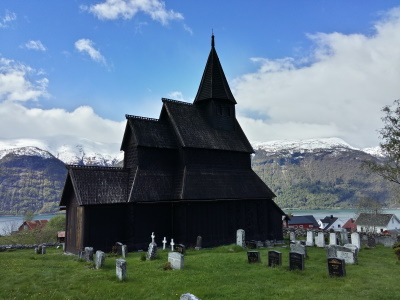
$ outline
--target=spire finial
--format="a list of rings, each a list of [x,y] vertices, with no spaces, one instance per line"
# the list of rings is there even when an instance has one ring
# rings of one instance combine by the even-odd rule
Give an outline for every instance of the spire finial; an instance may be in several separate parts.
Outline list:
[[[213,28],[212,30],[212,40],[211,45],[213,49],[215,45],[214,39]]]

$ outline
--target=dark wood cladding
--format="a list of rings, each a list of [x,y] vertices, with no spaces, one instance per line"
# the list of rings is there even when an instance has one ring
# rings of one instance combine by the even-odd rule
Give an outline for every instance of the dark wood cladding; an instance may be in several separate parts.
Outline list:
[[[235,112],[235,100],[228,85],[213,43],[212,47],[194,104],[162,98],[162,107],[159,119],[155,119],[126,115],[127,122],[121,146],[124,156],[123,168],[68,166],[68,173],[60,204],[66,207],[67,215],[66,248],[68,252],[76,253],[89,245],[96,250],[110,251],[115,242],[127,244],[130,250],[146,249],[151,240],[150,235],[155,232],[158,244],[164,238],[190,246],[195,244],[197,236],[202,236],[204,248],[235,242],[237,229],[244,229],[248,240],[282,239],[282,211],[273,201],[275,195],[269,188],[251,169],[251,156],[253,149],[236,119]]]

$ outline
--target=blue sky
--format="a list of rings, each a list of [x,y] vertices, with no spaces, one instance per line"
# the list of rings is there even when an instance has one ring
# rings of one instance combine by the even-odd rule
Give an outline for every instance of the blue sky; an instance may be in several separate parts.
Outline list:
[[[338,137],[357,147],[376,146],[379,141],[377,131],[382,126],[380,109],[400,97],[400,10],[398,1],[339,1],[296,0],[290,1],[213,1],[105,0],[91,1],[61,0],[57,1],[1,0],[0,5],[0,139],[41,138],[57,135],[73,135],[104,142],[120,142],[123,133],[126,114],[157,118],[161,109],[161,97],[191,102],[196,94],[210,48],[211,31],[215,34],[216,48],[226,75],[237,101],[237,117],[249,139],[253,141]]]

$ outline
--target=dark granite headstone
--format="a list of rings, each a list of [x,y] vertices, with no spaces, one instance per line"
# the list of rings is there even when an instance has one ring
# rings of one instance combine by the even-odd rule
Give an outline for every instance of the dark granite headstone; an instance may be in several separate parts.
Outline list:
[[[376,246],[376,242],[374,237],[372,236],[368,236],[367,246],[369,247],[373,247],[372,248]]]
[[[270,267],[281,266],[282,264],[282,253],[278,251],[276,251],[270,250],[272,251],[268,251],[268,266]]]
[[[345,264],[345,260],[343,259],[338,258],[334,257],[327,258],[329,275],[331,277],[342,277],[346,276]]]
[[[290,252],[289,255],[289,270],[304,270],[304,256],[302,253],[294,252]]]
[[[247,241],[246,244],[247,248],[250,249],[257,249],[257,242],[253,240],[251,241]]]
[[[256,263],[261,262],[261,259],[259,251],[249,251],[247,252],[248,258],[248,262],[251,263]]]
[[[186,251],[186,249],[185,245],[181,244],[175,244],[174,247],[174,251],[184,255]]]

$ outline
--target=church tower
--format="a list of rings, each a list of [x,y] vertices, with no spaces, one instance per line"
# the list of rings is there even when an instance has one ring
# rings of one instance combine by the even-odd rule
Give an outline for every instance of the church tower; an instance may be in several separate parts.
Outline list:
[[[215,48],[214,34],[212,35],[211,48],[205,68],[197,94],[193,104],[197,106],[215,129],[220,129],[230,131],[235,131],[235,109],[236,101],[231,91],[227,81]]]

